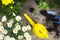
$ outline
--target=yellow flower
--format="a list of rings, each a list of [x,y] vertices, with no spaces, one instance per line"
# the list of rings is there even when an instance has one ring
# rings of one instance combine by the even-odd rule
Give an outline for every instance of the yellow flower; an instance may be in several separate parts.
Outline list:
[[[13,6],[10,6],[11,9],[13,9]]]
[[[6,6],[10,4],[14,4],[14,1],[12,0],[2,0],[2,4],[4,4]]]

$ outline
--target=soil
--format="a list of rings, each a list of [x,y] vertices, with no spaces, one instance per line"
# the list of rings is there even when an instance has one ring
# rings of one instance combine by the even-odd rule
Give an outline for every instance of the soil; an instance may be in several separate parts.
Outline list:
[[[27,0],[26,4],[24,6],[23,14],[25,12],[37,23],[41,23],[45,25],[48,30],[49,34],[49,39],[45,39],[37,38],[33,33],[32,31],[32,40],[60,40],[60,36],[59,37],[60,34],[59,32],[60,32],[60,28],[59,30],[60,26],[60,25],[58,26],[57,26],[54,24],[52,23],[54,22],[46,22],[46,16],[45,16],[41,14],[40,15],[40,10],[36,10],[37,5],[35,1],[33,0]],[[38,16],[34,16],[33,9],[35,11]],[[51,10],[56,10],[54,11],[59,12],[59,10],[54,8]],[[28,9],[33,8],[32,12]],[[56,31],[58,28],[59,31]],[[24,20],[26,21],[25,17]],[[58,34],[56,33],[59,33],[59,36]],[[56,28],[56,30],[54,29]],[[56,27],[55,27],[55,26],[56,26]]]

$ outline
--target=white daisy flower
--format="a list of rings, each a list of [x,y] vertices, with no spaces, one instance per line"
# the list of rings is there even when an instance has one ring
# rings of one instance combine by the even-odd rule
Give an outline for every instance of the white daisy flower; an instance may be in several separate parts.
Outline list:
[[[14,21],[15,20],[11,19],[10,18],[9,23],[13,23]]]
[[[20,30],[21,28],[19,24],[15,25],[16,29]]]
[[[23,26],[22,29],[23,32],[26,32],[27,31],[27,27],[25,26]]]
[[[29,35],[28,31],[27,33],[26,31],[24,34],[24,37],[28,37]]]
[[[4,37],[6,38],[10,38],[10,36],[8,35],[6,36]]]
[[[9,39],[14,40],[16,39],[12,37]]]
[[[7,20],[6,16],[3,16],[2,18],[2,22],[6,22]]]
[[[4,39],[7,40],[11,40],[9,37],[8,39]]]
[[[0,26],[4,25],[2,24],[4,23],[0,22]]]
[[[16,15],[13,11],[13,16],[17,16]]]
[[[9,40],[10,39],[10,35],[9,37],[8,35],[4,37],[4,40],[8,39]]]
[[[19,20],[20,22],[21,18],[20,16],[16,16],[15,18],[18,22]]]
[[[7,25],[10,29],[12,27],[12,23],[7,23]]]
[[[3,40],[4,36],[3,34],[0,34],[0,40]]]
[[[9,37],[8,39],[4,39],[7,40],[11,40]]]
[[[29,36],[25,38],[27,39],[25,40],[33,40],[31,38],[33,37]]]
[[[5,29],[3,32],[3,34],[7,34],[9,32]]]
[[[30,30],[31,30],[31,26],[29,25],[27,25],[27,29]]]
[[[23,37],[22,35],[18,35],[18,38],[19,40],[24,38]]]
[[[13,30],[13,33],[17,34],[18,32],[18,31],[15,27]]]
[[[3,32],[4,31],[4,27],[2,26],[0,26],[0,32]]]

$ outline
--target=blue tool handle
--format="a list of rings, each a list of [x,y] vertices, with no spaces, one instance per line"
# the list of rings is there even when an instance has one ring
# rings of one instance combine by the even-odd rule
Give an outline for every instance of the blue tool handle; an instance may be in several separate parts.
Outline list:
[[[55,22],[58,24],[60,24],[60,22]]]
[[[60,16],[56,16],[54,17],[59,19],[60,17]]]

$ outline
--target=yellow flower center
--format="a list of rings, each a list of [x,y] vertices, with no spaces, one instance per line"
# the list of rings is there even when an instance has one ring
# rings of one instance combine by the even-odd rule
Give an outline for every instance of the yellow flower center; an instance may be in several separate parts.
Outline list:
[[[14,30],[14,32],[17,32],[17,30]]]
[[[26,30],[26,28],[23,29]]]

